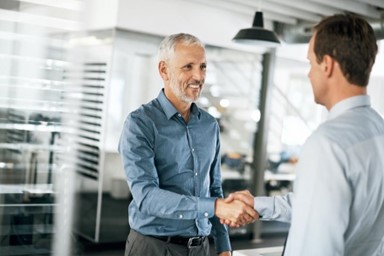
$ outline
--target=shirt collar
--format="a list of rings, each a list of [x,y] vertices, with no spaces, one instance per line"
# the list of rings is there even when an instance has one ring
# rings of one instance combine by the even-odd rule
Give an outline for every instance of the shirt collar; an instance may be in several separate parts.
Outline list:
[[[159,102],[165,113],[168,120],[172,118],[174,115],[178,113],[178,112],[171,102],[168,99],[165,95],[164,90],[165,89],[162,89],[159,94],[157,98]],[[191,114],[196,115],[200,120],[200,116],[201,114],[199,109],[195,103],[192,103],[191,108]]]
[[[370,106],[371,105],[370,101],[370,97],[367,95],[358,95],[360,96],[356,96],[348,98],[339,102],[333,106],[329,112],[328,117],[327,119],[331,119],[336,117],[345,112],[353,108],[366,106]]]

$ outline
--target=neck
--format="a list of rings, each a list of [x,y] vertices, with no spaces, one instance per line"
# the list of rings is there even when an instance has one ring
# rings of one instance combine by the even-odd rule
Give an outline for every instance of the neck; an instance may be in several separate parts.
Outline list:
[[[359,86],[352,84],[347,84],[344,86],[342,86],[338,88],[338,92],[334,94],[334,96],[329,103],[329,104],[326,105],[326,108],[329,110],[336,104],[341,101],[355,96],[366,95],[367,95],[367,89],[368,88]]]
[[[190,107],[189,109],[184,111],[185,112],[181,112],[179,111],[186,123],[188,123],[190,115]]]
[[[179,99],[172,93],[167,90],[167,87],[165,87],[164,91],[165,95],[167,98],[181,115],[182,115],[185,121],[188,122],[189,120],[190,115],[190,111],[192,103],[187,103]]]

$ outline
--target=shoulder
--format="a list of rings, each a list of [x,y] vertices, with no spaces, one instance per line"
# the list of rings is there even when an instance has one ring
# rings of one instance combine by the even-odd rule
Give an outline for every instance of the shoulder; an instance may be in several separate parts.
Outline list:
[[[368,108],[357,108],[325,122],[321,124],[314,134],[318,137],[331,142],[337,144],[342,148],[347,148],[367,140],[371,139],[378,134],[384,134],[384,122],[381,116],[371,108],[367,107]]]
[[[159,113],[163,112],[160,105],[156,99],[153,99],[153,100],[145,104],[141,105],[141,106],[130,113],[129,113],[127,117],[127,121],[131,121],[138,120],[149,122],[154,119],[154,117],[159,116]]]

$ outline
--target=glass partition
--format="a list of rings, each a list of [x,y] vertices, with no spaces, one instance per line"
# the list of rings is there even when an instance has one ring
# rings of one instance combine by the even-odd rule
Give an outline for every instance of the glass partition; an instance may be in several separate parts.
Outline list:
[[[81,10],[80,6],[67,7],[66,5],[57,6],[43,3],[37,4],[18,1],[0,1],[0,171],[0,255],[70,255],[70,234],[72,226],[72,190],[74,168],[72,164],[61,160],[62,156],[72,154],[71,145],[65,138],[65,134],[76,132],[68,123],[69,119],[77,115],[77,109],[66,99],[72,88],[72,83],[66,77],[66,72],[73,67],[70,57],[67,41],[59,35],[78,28],[77,17]]]

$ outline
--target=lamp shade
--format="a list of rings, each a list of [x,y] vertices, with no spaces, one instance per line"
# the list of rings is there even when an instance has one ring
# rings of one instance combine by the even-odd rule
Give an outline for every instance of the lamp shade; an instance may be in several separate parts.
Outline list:
[[[262,12],[257,11],[254,18],[253,25],[251,28],[241,29],[236,35],[233,39],[233,41],[239,43],[257,45],[270,47],[274,47],[280,44],[279,40],[274,32],[270,30],[264,29],[263,24],[263,16]]]

